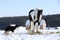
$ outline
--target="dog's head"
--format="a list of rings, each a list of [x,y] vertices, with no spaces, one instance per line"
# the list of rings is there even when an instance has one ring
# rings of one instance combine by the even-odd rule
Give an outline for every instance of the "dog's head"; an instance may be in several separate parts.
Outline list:
[[[35,8],[37,9],[33,9],[29,11],[29,16],[30,20],[34,21],[39,20],[42,18],[42,11],[44,11],[39,9]]]

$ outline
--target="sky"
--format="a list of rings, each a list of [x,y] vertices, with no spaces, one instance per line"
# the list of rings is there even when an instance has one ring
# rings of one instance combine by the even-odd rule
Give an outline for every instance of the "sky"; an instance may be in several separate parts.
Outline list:
[[[37,8],[42,9],[43,9],[43,15],[49,15],[56,14],[60,14],[60,0],[0,0],[0,17],[4,17],[17,16],[28,16],[30,10],[33,9]]]

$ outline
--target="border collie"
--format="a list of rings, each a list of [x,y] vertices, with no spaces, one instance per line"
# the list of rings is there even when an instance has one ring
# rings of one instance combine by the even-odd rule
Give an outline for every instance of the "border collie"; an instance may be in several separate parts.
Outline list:
[[[6,27],[5,32],[5,34],[8,34],[11,30],[11,32],[15,32],[14,31],[18,26],[14,24],[10,24],[10,25]]]

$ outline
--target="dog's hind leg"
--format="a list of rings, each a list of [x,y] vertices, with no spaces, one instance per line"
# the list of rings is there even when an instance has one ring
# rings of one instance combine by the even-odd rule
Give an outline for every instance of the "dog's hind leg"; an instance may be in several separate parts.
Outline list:
[[[9,31],[5,31],[4,34],[8,35],[9,33]]]

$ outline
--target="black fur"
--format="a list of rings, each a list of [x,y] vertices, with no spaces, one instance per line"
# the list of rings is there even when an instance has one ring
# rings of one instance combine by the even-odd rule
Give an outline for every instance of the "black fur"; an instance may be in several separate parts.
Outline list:
[[[5,30],[5,32],[10,31],[14,32],[15,28],[16,30],[17,25],[13,26],[7,26]]]

